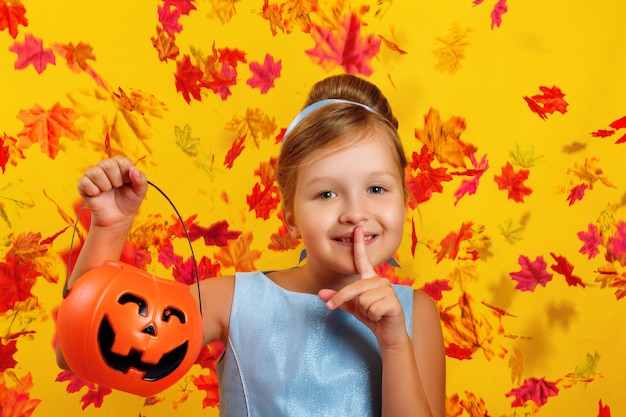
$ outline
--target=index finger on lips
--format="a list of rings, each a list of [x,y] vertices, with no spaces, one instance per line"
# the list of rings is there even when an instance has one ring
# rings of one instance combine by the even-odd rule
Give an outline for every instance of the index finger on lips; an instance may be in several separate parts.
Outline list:
[[[362,279],[372,278],[377,276],[367,252],[363,228],[358,226],[354,229],[353,236],[353,250],[355,266]]]

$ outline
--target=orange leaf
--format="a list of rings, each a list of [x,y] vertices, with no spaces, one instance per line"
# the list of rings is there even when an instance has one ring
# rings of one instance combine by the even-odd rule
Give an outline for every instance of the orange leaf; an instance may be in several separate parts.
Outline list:
[[[452,117],[447,121],[442,121],[438,111],[431,108],[425,118],[425,124],[422,130],[415,129],[415,137],[427,146],[429,151],[434,153],[437,160],[442,163],[447,163],[455,167],[465,167],[464,156],[465,158],[465,145],[459,138],[466,128],[464,119],[456,116]]]
[[[253,238],[252,233],[248,232],[246,233],[242,233],[237,240],[230,240],[227,247],[222,247],[218,253],[214,256],[216,260],[220,262],[224,268],[233,267],[237,270],[242,272],[249,271],[253,271],[257,269],[253,263],[261,257],[261,251],[251,249],[251,245]]]
[[[63,107],[57,102],[47,111],[37,103],[31,110],[21,110],[16,117],[24,123],[24,128],[18,135],[20,142],[20,148],[25,149],[36,143],[40,143],[42,152],[54,159],[58,153],[60,147],[59,142],[60,138],[64,137],[74,140],[78,140],[79,136],[74,126],[74,122],[80,117],[72,109]]]

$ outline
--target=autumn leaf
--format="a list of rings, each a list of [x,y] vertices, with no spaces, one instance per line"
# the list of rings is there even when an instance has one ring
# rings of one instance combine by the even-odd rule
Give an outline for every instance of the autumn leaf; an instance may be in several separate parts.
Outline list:
[[[225,63],[230,67],[235,68],[237,67],[238,63],[247,63],[246,54],[245,52],[238,49],[224,48],[220,48],[222,49],[218,49],[218,62]]]
[[[406,179],[407,187],[411,196],[409,203],[409,208],[414,209],[421,203],[429,200],[433,192],[441,193],[443,190],[442,182],[452,180],[452,176],[447,173],[445,167],[432,168],[431,164],[434,160],[435,154],[425,145],[421,148],[420,153],[413,152],[409,165],[409,171]]]
[[[437,301],[441,300],[443,296],[442,293],[445,291],[449,291],[453,288],[450,285],[448,280],[434,280],[436,281],[429,282],[423,285],[420,289],[430,296],[433,300]]]
[[[14,166],[17,166],[18,160],[25,158],[24,154],[19,147],[18,139],[7,135],[4,132],[0,137],[0,165],[4,174],[6,166],[9,163]]]
[[[599,159],[596,157],[592,157],[586,158],[584,164],[574,163],[574,167],[567,170],[567,173],[572,175],[583,183],[588,184],[589,189],[593,189],[593,185],[598,181],[609,188],[616,188],[616,186],[605,176],[602,168],[598,167]]]
[[[226,247],[221,247],[219,252],[214,255],[215,259],[220,262],[222,266],[226,268],[233,267],[238,271],[246,272],[256,270],[254,262],[259,259],[261,255],[261,251],[250,248],[253,238],[252,232],[241,233],[238,239],[229,241],[228,246]]]
[[[296,248],[300,244],[300,240],[293,238],[289,230],[286,226],[281,212],[280,214],[279,212],[278,217],[281,221],[281,225],[276,233],[272,233],[270,237],[270,244],[268,245],[268,249],[281,252],[290,250]]]
[[[530,97],[524,96],[524,98],[532,111],[538,114],[544,121],[547,117],[547,114],[552,114],[557,111],[563,114],[567,112],[568,103],[563,99],[565,95],[558,87],[554,86],[550,88],[541,85],[539,88],[543,94]]]
[[[580,277],[573,275],[574,266],[568,262],[566,258],[560,255],[556,255],[555,253],[551,253],[551,255],[557,263],[556,265],[552,265],[551,268],[554,271],[564,276],[569,286],[579,286],[585,287],[585,285]]]
[[[56,157],[60,148],[60,138],[65,137],[71,140],[79,140],[79,135],[73,123],[80,117],[75,113],[73,109],[63,107],[57,102],[50,109],[46,110],[37,103],[31,110],[20,110],[17,118],[23,122],[24,126],[23,130],[17,135],[20,140],[20,148],[25,149],[36,143],[40,143],[41,151],[52,159]]]
[[[446,356],[452,358],[460,360],[468,360],[472,359],[472,355],[475,349],[469,348],[463,348],[459,346],[454,343],[452,343],[445,347],[445,352]]]
[[[542,256],[535,257],[535,261],[531,262],[529,258],[523,255],[519,255],[518,262],[522,269],[517,272],[511,272],[510,275],[513,280],[517,281],[517,284],[515,288],[524,291],[534,291],[537,285],[540,284],[545,287],[546,283],[552,280],[553,276],[547,270],[547,265]]]
[[[282,62],[280,59],[276,63],[270,54],[266,54],[263,65],[256,62],[251,62],[249,66],[251,71],[254,75],[247,80],[247,84],[254,88],[259,88],[262,95],[265,94],[269,91],[269,89],[274,87],[274,80],[281,76]]]
[[[191,127],[189,124],[185,124],[185,125],[182,129],[176,125],[175,128],[176,145],[186,154],[189,156],[194,157],[198,156],[199,150],[200,139],[191,137]]]
[[[460,246],[463,241],[469,240],[472,236],[472,232],[471,228],[473,224],[470,220],[470,222],[464,222],[458,232],[452,231],[443,239],[441,241],[439,245],[439,249],[436,254],[438,264],[440,262],[446,257],[452,260],[456,259],[460,250]]]
[[[158,19],[162,26],[164,31],[169,35],[173,35],[182,31],[182,26],[179,21],[181,15],[180,11],[176,8],[171,8],[167,3],[163,6],[158,6]]]
[[[470,195],[474,195],[476,193],[479,183],[479,181],[483,174],[489,169],[489,165],[486,154],[481,158],[480,162],[477,162],[475,156],[470,153],[469,158],[474,168],[475,174],[471,180],[463,180],[461,184],[454,194],[455,198],[454,205],[456,206],[461,198],[466,194]]]
[[[203,408],[212,407],[216,407],[219,403],[219,394],[217,373],[213,372],[207,375],[205,374],[197,376],[192,376],[192,381],[196,387],[200,390],[205,391],[205,397],[203,398],[202,405]]]
[[[450,27],[446,36],[436,37],[435,40],[437,47],[432,51],[437,61],[434,67],[438,72],[448,72],[454,75],[461,67],[461,62],[465,57],[465,51],[470,45],[470,40],[471,28],[462,29],[457,22],[453,22]]]
[[[230,148],[225,157],[224,164],[228,169],[232,168],[237,157],[242,153],[245,148],[244,142],[247,137],[244,135],[238,139],[234,140]]]
[[[616,225],[616,231],[614,235],[609,239],[607,247],[612,257],[619,261],[622,266],[626,266],[626,221],[619,221]]]
[[[330,71],[340,65],[346,73],[352,74],[371,75],[373,70],[370,66],[370,61],[378,54],[381,41],[373,35],[361,36],[361,22],[353,12],[336,30],[330,30],[313,24],[312,36],[316,47],[305,51],[314,62],[323,67],[326,71]]]
[[[158,57],[160,61],[165,62],[168,60],[176,60],[180,52],[178,47],[176,44],[176,39],[175,35],[170,35],[166,32],[160,27],[157,27],[157,36],[151,38],[152,43],[154,47],[158,53]]]
[[[522,352],[518,349],[514,347],[513,353],[509,357],[508,365],[511,370],[511,383],[520,385],[522,381],[523,369],[523,356]]]
[[[466,399],[461,400],[460,404],[467,412],[469,416],[474,417],[489,417],[489,416],[484,400],[481,398],[477,398],[475,394],[470,392],[466,392]]]
[[[498,189],[503,190],[507,190],[508,194],[507,198],[518,202],[523,202],[524,198],[532,193],[532,190],[524,185],[524,181],[528,178],[530,171],[526,169],[520,169],[517,173],[509,162],[508,162],[502,169],[502,175],[494,175],[494,180],[498,185]]]
[[[26,34],[23,43],[15,42],[8,50],[15,53],[19,56],[13,67],[17,70],[25,69],[29,65],[33,65],[38,74],[41,74],[46,68],[48,64],[56,65],[56,59],[54,53],[51,48],[45,49],[43,47],[43,41],[34,37],[32,34]]]
[[[17,365],[17,361],[12,357],[17,351],[17,346],[16,348],[17,340],[8,340],[6,344],[4,343],[3,339],[0,339],[0,373],[4,373],[4,371],[8,369],[13,368]]]
[[[11,417],[30,417],[41,402],[41,399],[34,399],[30,396],[34,386],[31,373],[30,372],[22,377],[18,377],[15,373],[11,372],[0,373],[0,401],[1,407],[0,411],[2,416]],[[11,380],[11,385],[7,379]]]
[[[202,85],[200,82],[203,76],[202,70],[192,64],[188,55],[185,55],[181,61],[177,61],[177,69],[175,75],[175,79],[176,91],[181,93],[186,102],[189,104],[192,97],[201,102],[201,91]]]
[[[615,295],[617,300],[619,300],[625,297],[626,295],[626,273],[622,274],[622,275],[614,277],[611,287],[616,288]]]
[[[229,244],[229,242],[238,238],[243,232],[229,230],[229,224],[226,220],[222,220],[216,222],[207,228],[201,226],[194,223],[189,228],[189,234],[192,241],[196,240],[198,237],[202,237],[205,245],[208,246],[214,246],[223,247]]]
[[[523,236],[522,233],[524,229],[524,226],[518,223],[514,223],[512,219],[508,217],[504,223],[499,225],[500,232],[508,243],[514,244],[519,241],[523,240]]]
[[[93,48],[88,44],[81,42],[75,46],[71,43],[62,46],[65,52],[65,57],[69,66],[72,67],[76,65],[77,66],[84,71],[88,69],[87,59],[95,60],[96,59],[93,53]]]
[[[212,18],[216,18],[220,20],[221,24],[225,25],[225,24],[229,23],[236,14],[235,4],[241,0],[222,0],[218,1],[210,1],[210,10],[206,17]]]
[[[507,5],[506,4],[506,0],[499,0],[494,6],[494,8],[491,13],[491,28],[493,31],[494,27],[500,27],[502,20],[502,15],[508,11]]]
[[[80,391],[83,387],[87,387],[87,391],[81,398],[82,406],[82,410],[85,410],[89,405],[93,405],[96,408],[101,408],[105,396],[112,393],[112,389],[108,387],[85,381],[77,377],[72,373],[68,371],[63,371],[57,375],[55,382],[70,382],[65,390],[69,393],[74,393]]]
[[[579,184],[571,189],[569,194],[567,198],[568,201],[570,206],[576,202],[577,201],[582,200],[585,194],[585,190],[588,188],[587,184]]]
[[[262,17],[270,23],[270,28],[272,36],[276,36],[278,30],[284,33],[286,28],[283,26],[282,19],[281,8],[276,3],[270,4],[268,0],[264,0],[264,4],[262,10]]]
[[[582,254],[586,254],[589,260],[593,258],[600,253],[598,247],[603,244],[603,240],[600,235],[598,227],[591,223],[587,226],[587,231],[581,231],[577,233],[577,236],[584,244],[579,251]]]
[[[528,401],[533,401],[537,406],[541,407],[547,402],[550,397],[558,395],[559,389],[555,383],[547,381],[543,378],[536,378],[532,377],[525,380],[522,386],[512,390],[505,394],[506,397],[514,396],[515,398],[511,405],[513,407],[519,407]]]
[[[315,11],[317,7],[317,0],[300,0],[298,1],[287,1],[281,4],[281,11],[283,18],[283,25],[287,34],[291,33],[295,28],[299,28],[303,33],[310,33],[311,29],[311,21],[310,17]]]
[[[198,10],[193,3],[196,0],[164,0],[165,6],[169,6],[174,7],[183,15],[189,15],[192,10]]]
[[[596,417],[611,417],[610,407],[608,405],[604,405],[601,399],[599,401],[599,407],[598,416]]]
[[[454,167],[461,167],[465,168],[465,145],[459,138],[466,128],[464,119],[457,117],[452,117],[447,121],[442,121],[439,112],[432,107],[424,118],[425,122],[423,130],[415,129],[415,137],[428,147],[429,151],[434,153],[437,160],[442,163],[446,163]]]
[[[247,108],[245,116],[241,116],[235,115],[226,125],[225,129],[236,133],[238,137],[252,137],[257,148],[260,146],[260,141],[269,138],[272,134],[276,130],[277,126],[274,118],[270,118],[262,108],[253,109]]]
[[[540,162],[544,155],[538,155],[533,145],[528,149],[522,149],[517,142],[515,148],[509,151],[509,155],[514,164],[523,168],[528,169],[536,165]]]
[[[17,37],[19,31],[18,26],[21,25],[25,27],[28,26],[28,21],[25,16],[26,12],[26,8],[22,4],[20,0],[13,0],[9,1],[3,0],[0,3],[0,32],[8,28],[10,36],[14,39]]]

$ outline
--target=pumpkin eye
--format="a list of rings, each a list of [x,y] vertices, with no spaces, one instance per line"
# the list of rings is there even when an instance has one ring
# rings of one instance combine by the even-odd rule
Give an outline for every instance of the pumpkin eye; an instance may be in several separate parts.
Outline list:
[[[185,316],[183,312],[178,309],[171,307],[167,307],[169,308],[165,308],[163,312],[162,319],[165,322],[169,322],[170,316],[174,316],[178,318],[181,324],[184,324],[186,320],[185,321]]]
[[[124,294],[119,298],[118,303],[122,305],[126,304],[131,303],[137,304],[139,308],[139,314],[144,317],[147,316],[147,304],[144,300],[139,297],[132,294]]]

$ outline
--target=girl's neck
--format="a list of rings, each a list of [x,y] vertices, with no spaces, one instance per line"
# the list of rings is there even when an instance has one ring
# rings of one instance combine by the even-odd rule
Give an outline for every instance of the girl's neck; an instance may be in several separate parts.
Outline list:
[[[278,285],[287,290],[296,292],[316,294],[322,289],[332,289],[337,291],[354,281],[359,279],[359,275],[347,274],[340,274],[336,271],[332,271],[325,268],[314,268],[311,264],[306,264],[300,267],[272,272],[267,276]]]

